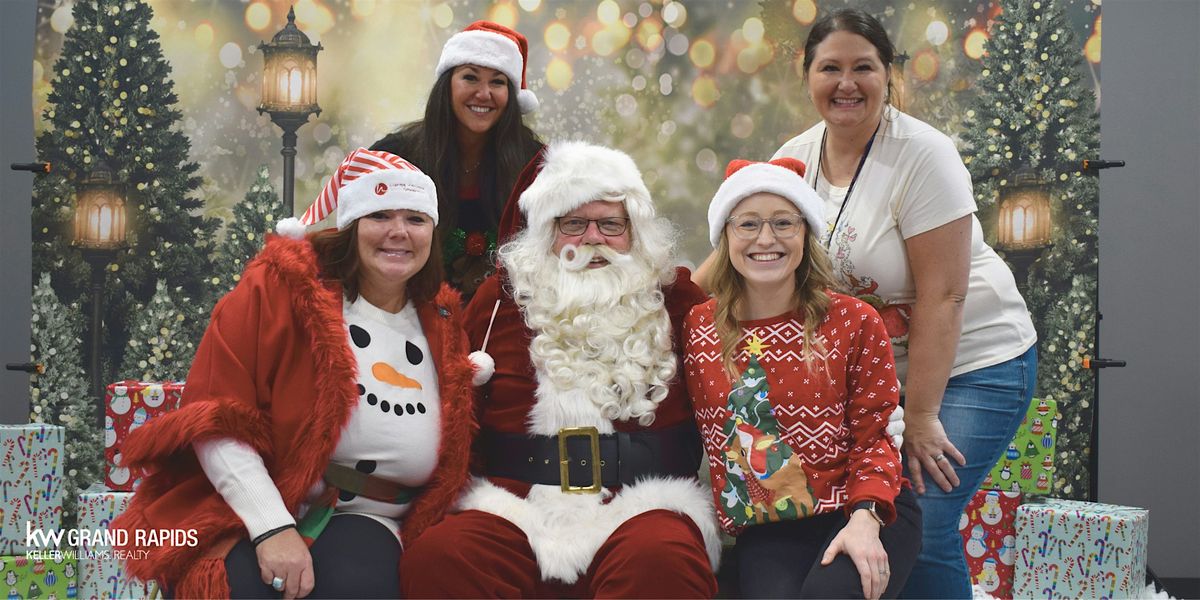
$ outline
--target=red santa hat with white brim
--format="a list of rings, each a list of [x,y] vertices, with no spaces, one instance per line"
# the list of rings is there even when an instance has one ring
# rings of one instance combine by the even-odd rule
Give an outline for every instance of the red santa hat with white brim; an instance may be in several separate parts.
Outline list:
[[[357,219],[377,211],[388,210],[412,210],[429,215],[435,225],[438,221],[438,201],[434,182],[415,166],[402,158],[390,153],[359,148],[348,155],[327,182],[319,196],[301,218],[290,217],[278,222],[276,232],[283,236],[299,239],[303,238],[308,227],[319,222],[335,211],[337,230],[344,230]]]
[[[770,193],[780,196],[794,204],[818,238],[823,239],[826,226],[824,219],[824,202],[804,179],[805,164],[797,159],[785,157],[765,162],[754,162],[736,158],[727,165],[726,177],[709,205],[708,216],[711,243],[714,248],[718,245],[727,220],[738,203],[749,196],[760,193]]]
[[[445,72],[455,67],[468,64],[490,68],[502,72],[518,87],[517,102],[522,113],[530,113],[538,109],[539,103],[533,92],[528,89],[526,75],[528,55],[528,43],[523,35],[510,28],[488,21],[477,21],[467,26],[462,32],[453,36],[445,43],[435,71],[435,77],[439,77]]]

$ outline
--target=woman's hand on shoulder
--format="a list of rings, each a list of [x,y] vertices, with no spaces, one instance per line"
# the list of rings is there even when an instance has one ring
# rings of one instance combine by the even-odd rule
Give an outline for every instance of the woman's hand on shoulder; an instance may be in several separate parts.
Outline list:
[[[905,435],[903,455],[908,464],[910,477],[917,494],[924,494],[926,488],[925,479],[926,475],[946,493],[961,484],[950,458],[961,466],[966,464],[965,458],[949,439],[937,415],[919,412],[910,407],[905,416]]]
[[[307,545],[294,527],[271,536],[256,547],[256,553],[261,572],[262,581],[270,586],[276,576],[284,580],[283,599],[304,598],[311,592],[315,584],[315,580],[311,556]]]
[[[821,560],[822,567],[831,564],[838,554],[844,553],[852,560],[860,575],[864,597],[870,599],[879,599],[886,589],[891,574],[887,554],[879,538],[880,525],[866,510],[853,511],[848,522],[831,541]]]

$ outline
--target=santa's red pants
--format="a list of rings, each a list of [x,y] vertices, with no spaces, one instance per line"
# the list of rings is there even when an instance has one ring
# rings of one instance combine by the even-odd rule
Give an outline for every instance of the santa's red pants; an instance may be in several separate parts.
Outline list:
[[[535,598],[558,597],[633,598],[712,598],[716,592],[716,584],[700,531],[688,517],[666,510],[654,510],[634,517],[619,526],[599,549],[586,573],[573,585],[542,581],[536,558],[524,533],[509,521],[481,511],[470,511],[448,516],[440,523],[425,531],[401,556],[401,588],[406,598]]]

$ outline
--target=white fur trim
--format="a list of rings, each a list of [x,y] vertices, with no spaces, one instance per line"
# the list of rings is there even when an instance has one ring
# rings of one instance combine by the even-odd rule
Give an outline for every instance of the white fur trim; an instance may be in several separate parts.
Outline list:
[[[790,169],[767,163],[753,163],[738,170],[721,184],[709,206],[708,217],[712,247],[717,247],[726,222],[732,211],[741,200],[754,194],[766,192],[781,196],[794,204],[807,221],[810,229],[823,241],[825,232],[824,202],[802,177]]]
[[[530,89],[520,89],[517,98],[520,111],[524,114],[535,112],[539,108],[540,103],[535,94]]]
[[[364,175],[345,184],[338,193],[336,227],[342,231],[355,220],[377,211],[406,209],[424,213],[430,216],[435,226],[438,221],[438,202],[435,185],[431,179],[420,171],[408,169],[381,169]]]
[[[453,36],[445,43],[435,71],[435,78],[439,77],[446,71],[458,66],[468,64],[481,66],[497,70],[505,74],[518,90],[523,88],[524,74],[524,60],[516,42],[501,34],[489,31],[475,29],[458,33]]]
[[[476,367],[472,377],[472,384],[477,387],[489,381],[495,370],[495,361],[489,354],[483,351],[474,351],[469,354],[468,359]]]
[[[670,478],[652,478],[624,487],[615,494],[607,490],[599,494],[564,494],[556,486],[534,485],[525,499],[482,479],[474,480],[459,501],[457,510],[479,510],[508,520],[524,532],[537,559],[543,580],[556,580],[572,585],[587,571],[597,551],[618,527],[631,518],[652,510],[664,509],[674,511],[690,518],[700,530],[713,572],[719,565],[721,543],[710,490],[694,480]],[[602,503],[608,496],[613,499],[606,504]]]
[[[294,239],[303,239],[306,231],[306,227],[297,217],[289,217],[278,221],[275,229],[276,233],[282,236]]]
[[[624,205],[637,230],[638,223],[654,218],[655,213],[650,194],[634,161],[621,151],[580,141],[553,142],[545,152],[542,169],[533,182],[520,196],[519,205],[530,227],[547,226],[555,219],[593,200],[624,197]]]

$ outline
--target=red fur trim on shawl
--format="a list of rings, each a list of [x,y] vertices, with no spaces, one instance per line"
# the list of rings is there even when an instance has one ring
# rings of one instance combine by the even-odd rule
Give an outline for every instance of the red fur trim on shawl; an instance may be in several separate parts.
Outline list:
[[[405,543],[410,544],[427,528],[439,521],[467,483],[471,444],[478,429],[474,408],[476,389],[470,382],[475,368],[468,359],[469,345],[462,328],[461,300],[460,293],[443,284],[433,303],[417,307],[424,332],[436,359],[434,366],[438,368],[441,409],[441,427],[438,465],[424,492],[414,503],[402,522],[402,536]]]
[[[124,466],[155,471],[166,458],[180,451],[189,449],[193,442],[221,437],[231,437],[249,445],[264,457],[264,461],[269,459],[271,450],[267,443],[270,439],[270,431],[260,412],[238,402],[217,400],[193,403],[156,418],[151,428],[140,428],[130,433],[121,447]]]
[[[318,278],[316,255],[308,241],[269,236],[267,245],[256,260],[262,262],[292,290],[291,303],[293,313],[311,338],[315,372],[315,398],[312,417],[298,430],[291,444],[292,452],[278,454],[280,471],[275,474],[275,483],[289,510],[295,512],[308,490],[323,474],[327,462],[340,437],[341,430],[358,401],[356,385],[357,363],[348,344],[343,322],[343,301],[340,286],[325,286]]]

